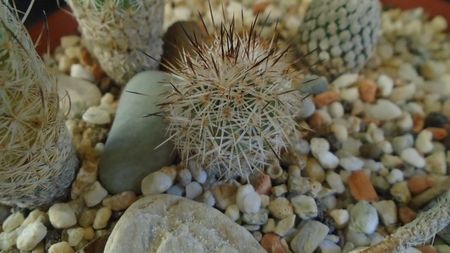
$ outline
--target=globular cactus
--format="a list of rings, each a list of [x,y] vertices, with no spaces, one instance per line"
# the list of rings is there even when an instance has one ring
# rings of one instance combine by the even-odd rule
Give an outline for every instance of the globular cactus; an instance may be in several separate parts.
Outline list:
[[[357,72],[361,70],[373,52],[375,45],[380,34],[381,12],[380,4],[378,0],[313,0],[307,10],[299,32],[299,41],[298,50],[303,55],[307,65],[313,66],[311,69],[316,73],[332,78],[347,72]]]
[[[78,22],[86,46],[90,51],[98,60],[103,70],[120,85],[124,84],[133,76],[137,73],[144,70],[156,69],[159,64],[159,60],[162,53],[162,45],[161,32],[164,14],[164,0],[67,0]]]
[[[16,14],[6,0],[0,0],[0,7],[0,203],[22,207],[33,207],[48,204],[57,197],[63,196],[73,180],[76,167],[78,163],[70,136],[65,126],[63,113],[59,111],[59,100],[56,88],[56,80],[48,74],[43,63],[36,53],[32,42],[22,23],[18,20]]]
[[[286,61],[286,50],[281,51],[275,48],[275,41],[265,42],[257,38],[257,33],[254,28],[256,20],[248,32],[236,33],[234,22],[227,25],[223,24],[213,32],[209,31],[205,42],[200,42],[193,35],[190,42],[195,52],[192,56],[184,52],[178,64],[171,69],[175,76],[170,82],[171,90],[161,106],[168,124],[168,139],[172,140],[183,161],[196,164],[227,178],[239,175],[245,177],[254,171],[263,169],[270,159],[279,158],[280,152],[289,145],[289,136],[296,133],[297,122],[293,119],[299,112],[303,96],[293,85],[301,82],[294,79],[299,76]]]

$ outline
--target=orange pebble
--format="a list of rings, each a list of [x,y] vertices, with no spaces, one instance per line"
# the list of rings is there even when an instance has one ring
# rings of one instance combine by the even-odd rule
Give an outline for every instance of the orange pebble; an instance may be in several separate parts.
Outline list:
[[[364,171],[360,170],[361,171],[356,171],[352,173],[352,174],[349,178],[348,182],[351,194],[352,195],[354,199],[361,201],[361,200],[372,201],[376,201],[378,200],[378,196],[371,182],[369,177]]]
[[[362,81],[361,81],[359,86],[359,90],[360,96],[363,101],[368,103],[372,103],[376,100],[377,86],[375,82],[371,80],[367,79],[366,79]]]
[[[417,194],[420,193],[433,186],[433,181],[431,180],[426,176],[414,176],[407,180],[409,191],[410,189],[411,193]]]
[[[269,195],[270,192],[272,187],[271,182],[270,176],[267,176],[269,175],[263,173],[259,173],[259,174],[255,176],[250,179],[251,183],[253,186],[256,192],[260,194],[265,194]]]
[[[406,224],[412,221],[416,218],[417,214],[415,211],[408,207],[400,207],[398,211],[400,221],[404,224]]]
[[[320,115],[320,114],[316,112],[308,119],[308,123],[309,127],[317,131],[320,129],[327,127],[323,119]]]
[[[429,131],[432,133],[434,139],[440,141],[438,140],[442,140],[448,136],[448,131],[445,129],[443,128],[429,127],[425,129]]]
[[[339,93],[338,93],[334,91],[326,91],[314,97],[314,102],[317,108],[321,108],[330,104],[334,102],[339,100]]]
[[[80,63],[86,66],[88,66],[92,64],[92,60],[91,56],[89,52],[86,48],[82,48],[79,60],[80,60]]]
[[[93,75],[95,80],[100,81],[105,75],[105,74],[101,68],[99,64],[94,64],[91,69]]]
[[[416,247],[423,253],[437,253],[437,251],[433,246],[429,245],[425,245],[423,246]]]
[[[259,13],[263,13],[267,7],[270,3],[269,1],[263,0],[261,1],[257,1],[253,6],[253,14],[256,15]]]
[[[260,242],[261,246],[269,253],[284,253],[285,251],[283,247],[281,242],[280,237],[275,234],[271,233],[265,233]]]
[[[413,117],[413,129],[412,129],[414,133],[418,133],[424,128],[425,122],[425,117],[424,119],[423,115],[418,114],[414,114]]]

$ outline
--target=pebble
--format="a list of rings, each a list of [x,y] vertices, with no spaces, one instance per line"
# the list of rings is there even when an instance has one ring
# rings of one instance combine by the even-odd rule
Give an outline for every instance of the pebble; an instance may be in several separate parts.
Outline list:
[[[445,153],[444,151],[439,151],[437,152],[432,154],[427,157],[426,158],[426,165],[425,170],[429,172],[434,174],[445,175],[447,174],[447,163]]]
[[[268,208],[273,217],[277,218],[278,219],[283,219],[293,214],[293,208],[289,200],[283,197],[278,197],[270,202],[268,206]]]
[[[331,84],[337,88],[344,88],[349,86],[355,83],[358,79],[358,74],[344,74],[336,78]]]
[[[401,154],[404,149],[411,148],[414,144],[414,137],[410,134],[404,134],[406,135],[397,136],[392,139],[391,143],[394,150],[396,154]]]
[[[328,172],[326,176],[326,181],[331,188],[339,194],[344,193],[346,189],[341,177],[340,176],[340,175],[333,171],[329,172]]]
[[[425,129],[420,132],[416,138],[415,147],[419,152],[426,154],[432,151],[433,149],[433,142],[432,144],[433,135],[431,132]]]
[[[272,193],[275,197],[279,197],[283,195],[288,192],[288,190],[286,184],[279,184],[281,185],[274,186],[271,191]]]
[[[344,89],[340,91],[340,98],[345,101],[350,102],[354,102],[358,100],[359,98],[359,93],[358,88],[354,87],[355,88],[350,88]]]
[[[95,232],[93,228],[91,227],[87,227],[89,228],[84,228],[83,231],[83,239],[90,241],[91,240],[95,238]]]
[[[313,115],[316,110],[316,108],[313,99],[310,97],[305,97],[307,98],[303,99],[301,103],[297,112],[297,116],[302,119],[306,119]]]
[[[339,160],[332,152],[326,151],[322,151],[315,156],[318,160],[321,166],[326,169],[335,169],[339,164]]]
[[[331,116],[336,119],[340,118],[344,116],[344,110],[343,105],[339,102],[334,102],[330,104],[328,109]]]
[[[315,95],[320,94],[324,92],[328,89],[328,81],[325,77],[321,77],[314,75],[308,75],[302,80],[302,84],[300,85],[299,89],[302,94],[306,94]]]
[[[102,202],[102,200],[109,194],[97,180],[95,183],[88,187],[88,188],[84,194],[83,193],[83,198],[87,207],[92,207]]]
[[[178,171],[177,176],[177,181],[181,186],[185,186],[189,184],[192,180],[192,175],[190,171],[191,170],[185,169],[181,169],[183,170]]]
[[[250,181],[253,186],[255,190],[258,194],[269,194],[272,188],[272,183],[269,175],[268,175],[264,173],[258,173],[258,174],[251,178],[250,177]]]
[[[359,92],[360,94],[361,100],[367,103],[372,103],[376,100],[376,96],[377,90],[378,89],[377,85],[374,81],[367,79],[361,81],[358,88],[359,88]]]
[[[291,198],[291,202],[295,212],[299,217],[305,220],[307,219],[314,218],[318,216],[318,208],[314,198],[304,195],[301,195]]]
[[[388,76],[384,75],[380,75],[377,80],[377,83],[380,89],[380,93],[382,97],[388,97],[391,95],[394,85],[394,81]]]
[[[404,180],[404,176],[402,171],[398,169],[392,169],[389,173],[389,174],[386,178],[389,183],[392,184],[399,182]]]
[[[267,221],[267,222],[263,227],[262,231],[265,233],[273,232],[275,230],[276,224],[274,219],[273,218],[269,218]]]
[[[2,225],[2,228],[4,232],[10,232],[14,230],[20,226],[24,221],[25,220],[24,215],[20,212],[16,212],[14,213],[13,213],[6,218]]]
[[[373,143],[365,143],[367,144],[363,144],[360,149],[360,155],[364,158],[371,159],[375,159],[379,158],[382,154],[383,152],[382,150],[377,144]]]
[[[71,67],[70,71],[70,75],[71,77],[83,79],[91,82],[95,82],[95,79],[91,72],[87,70],[80,64],[73,64]]]
[[[191,162],[190,164],[189,162],[189,170],[191,171],[192,177],[193,177],[195,181],[202,184],[206,182],[207,176],[208,176],[205,170],[201,167],[195,164],[193,163],[195,162]]]
[[[294,228],[295,224],[296,215],[295,214],[291,214],[278,222],[274,230],[274,233],[283,237],[285,236]]]
[[[351,243],[356,246],[361,247],[363,246],[367,246],[371,243],[371,239],[368,235],[364,234],[366,233],[358,232],[348,229],[345,235],[346,239],[347,242]]]
[[[160,171],[156,171],[156,172],[151,173],[142,180],[141,186],[141,190],[144,196],[145,195],[158,194],[162,193],[166,191],[172,186],[174,182],[175,176]]]
[[[407,101],[412,99],[416,92],[416,85],[414,84],[407,84],[409,85],[405,85],[394,88],[389,98],[392,101],[398,103]]]
[[[396,119],[402,115],[402,112],[400,108],[395,104],[388,100],[384,99],[378,99],[376,103],[373,105],[367,105],[365,109],[366,114],[369,118],[379,120],[384,120],[384,121]]]
[[[334,91],[328,91],[324,92],[315,96],[314,99],[314,103],[316,107],[317,108],[319,109],[335,102],[339,100],[339,93]]]
[[[433,186],[433,181],[427,176],[423,176],[417,175],[412,177],[407,180],[408,187],[411,193],[416,194],[420,193]]]
[[[406,181],[402,181],[395,184],[391,187],[390,192],[393,198],[397,201],[401,203],[407,204],[411,199],[411,193],[409,190],[408,185]]]
[[[365,172],[361,170],[362,171],[357,171],[353,172],[349,178],[348,183],[350,189],[351,195],[352,195],[354,199],[359,200],[374,201],[378,200],[378,196],[371,182],[369,177]]]
[[[102,201],[102,205],[110,208],[111,210],[116,211],[120,211],[124,210],[137,200],[137,198],[136,194],[132,191],[127,191],[117,194],[116,194],[110,197],[106,198]]]
[[[97,211],[93,224],[93,228],[96,229],[104,229],[107,225],[112,213],[111,209],[107,207],[102,207]]]
[[[238,188],[236,195],[236,202],[238,206],[240,211],[244,213],[255,213],[259,211],[261,204],[261,199],[258,193],[255,192],[253,187],[249,184],[245,185],[243,185]]]
[[[328,240],[324,240],[319,246],[320,250],[321,253],[341,253],[341,247],[339,246],[334,242]]]
[[[333,219],[336,224],[337,228],[341,228],[345,227],[348,223],[350,219],[350,215],[348,211],[349,210],[343,209],[332,209],[329,214]]]
[[[346,127],[342,124],[335,123],[331,125],[331,131],[335,136],[337,140],[341,142],[345,142],[347,140],[348,136],[348,131]]]
[[[325,238],[329,231],[329,227],[324,224],[314,220],[308,220],[302,225],[297,233],[293,238],[290,243],[291,249],[296,253],[312,253],[315,251]]]
[[[67,240],[70,246],[74,247],[78,245],[83,239],[85,234],[85,230],[86,229],[80,227],[69,229],[67,231],[68,238]]]
[[[240,218],[240,213],[239,208],[236,204],[232,204],[228,206],[225,211],[225,215],[227,215],[231,220],[236,221]]]
[[[273,233],[265,233],[261,239],[260,243],[263,248],[268,252],[266,253],[284,253],[285,251],[282,244],[281,243],[281,237]]]
[[[359,201],[357,204],[350,208],[349,212],[350,216],[349,229],[355,232],[362,233],[369,235],[376,231],[379,221],[378,215],[376,209],[372,205],[365,201]]]
[[[327,151],[329,151],[330,147],[330,145],[328,141],[324,138],[319,138],[315,137],[311,139],[310,144],[310,148],[313,155],[315,156],[322,152]]]
[[[63,242],[56,243],[50,246],[49,250],[48,248],[48,253],[75,253],[75,252],[72,247],[67,243],[69,242],[61,241]]]
[[[186,187],[186,198],[190,199],[194,199],[201,195],[203,191],[203,189],[201,185],[197,182],[190,182]]]
[[[392,226],[396,224],[397,222],[397,207],[394,201],[390,200],[384,200],[382,201],[374,202],[373,205],[376,209],[377,210],[382,222],[385,226]]]
[[[30,224],[25,227],[20,233],[17,238],[16,245],[17,243],[17,248],[20,250],[26,251],[30,251],[34,249],[38,243],[42,241],[45,237],[47,233],[47,229],[41,222],[37,221]]]
[[[406,224],[412,221],[416,218],[417,214],[414,210],[406,206],[402,206],[404,207],[399,207],[398,214],[399,220],[404,224]]]
[[[172,185],[166,192],[168,194],[174,195],[177,196],[182,196],[184,194],[185,188],[178,184],[174,184],[176,185]]]
[[[64,228],[68,228],[76,224],[77,222],[76,216],[74,211],[70,205],[66,203],[58,203],[51,206],[48,211],[49,220],[53,227],[61,229]]]
[[[425,164],[425,159],[418,153],[416,149],[412,148],[407,148],[402,151],[400,156],[402,159],[402,160],[411,165],[417,168],[421,168],[425,167],[426,163]]]
[[[339,165],[345,169],[345,170],[352,171],[360,170],[363,166],[364,165],[364,161],[357,157],[353,156],[344,156],[346,157],[341,157],[339,160]]]
[[[4,250],[4,251],[8,250],[16,244],[17,236],[18,236],[17,231],[12,231],[10,232],[1,232],[0,235],[0,250]]]
[[[224,210],[230,205],[235,203],[236,201],[237,186],[233,184],[225,183],[221,184],[219,184],[212,187],[211,191],[213,194],[216,200],[216,205],[219,209]]]
[[[288,189],[291,194],[304,194],[311,190],[311,188],[309,180],[306,178],[305,178],[298,176],[290,176],[288,180]]]
[[[80,226],[84,227],[85,228],[90,227],[93,223],[95,218],[96,212],[96,210],[94,209],[86,209],[81,212],[81,213],[78,221]]]
[[[397,124],[401,131],[406,132],[411,131],[413,127],[413,119],[410,113],[408,113],[404,112],[402,116],[398,119]]]
[[[250,214],[248,213],[243,214],[242,217],[242,221],[246,223],[246,224],[255,225],[262,225],[266,224],[268,219],[269,213],[267,210],[268,209],[260,209],[258,212]]]
[[[307,164],[305,169],[304,171],[306,176],[312,180],[313,181],[322,182],[325,178],[325,172],[324,170],[317,161],[316,159],[312,158],[308,158]]]

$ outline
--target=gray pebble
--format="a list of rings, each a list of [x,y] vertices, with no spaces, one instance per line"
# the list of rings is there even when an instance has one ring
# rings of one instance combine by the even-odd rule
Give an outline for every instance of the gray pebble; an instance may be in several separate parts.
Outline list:
[[[378,225],[379,221],[378,215],[376,209],[372,205],[365,201],[360,201],[350,209],[350,218],[349,229],[355,232],[368,234],[372,234],[376,229]]]
[[[290,243],[291,249],[296,253],[312,253],[315,251],[325,238],[329,231],[329,227],[322,223],[314,220],[309,220],[302,225],[299,230]]]
[[[242,216],[242,221],[250,225],[263,225],[267,223],[268,219],[268,215],[269,213],[267,209],[262,209],[255,213],[244,213]]]

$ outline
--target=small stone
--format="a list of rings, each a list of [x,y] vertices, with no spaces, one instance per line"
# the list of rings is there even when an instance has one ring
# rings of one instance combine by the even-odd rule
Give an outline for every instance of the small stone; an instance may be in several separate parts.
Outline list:
[[[422,153],[426,154],[427,153],[431,152],[433,148],[433,142],[432,144],[433,135],[431,132],[425,129],[426,130],[422,130],[418,135],[416,139],[415,146],[416,149]]]
[[[105,110],[98,106],[92,106],[94,107],[89,107],[86,111],[82,116],[82,118],[85,122],[97,125],[101,125],[110,124],[111,122],[111,118],[109,112]]]
[[[356,200],[376,201],[378,200],[378,196],[370,180],[369,176],[363,171],[356,171],[351,174],[351,175],[348,182],[351,194]]]
[[[214,196],[211,191],[208,190],[204,192],[203,193],[198,200],[211,207],[213,207],[214,206],[216,202]]]
[[[399,182],[404,180],[404,176],[402,171],[398,169],[392,169],[389,173],[389,174],[386,178],[389,183],[392,184]]]
[[[277,235],[273,233],[268,233],[264,234],[260,242],[261,246],[268,252],[266,253],[285,253],[285,251],[281,243],[280,237]]]
[[[331,188],[339,194],[345,192],[345,186],[340,175],[333,171],[329,172],[328,172],[326,176],[326,181]]]
[[[80,227],[76,228],[69,229],[67,230],[68,240],[67,240],[70,246],[74,247],[78,245],[83,240],[85,233],[85,229]]]
[[[65,48],[64,52],[66,56],[70,58],[71,59],[78,59],[79,55],[81,55],[81,47],[77,46],[73,46],[71,47]]]
[[[17,231],[12,231],[10,232],[1,232],[0,235],[0,250],[5,251],[6,251],[12,248],[16,243],[17,238],[18,234]]]
[[[296,253],[313,253],[320,244],[325,238],[328,233],[329,229],[326,225],[314,220],[306,221],[293,238],[290,243],[291,249]]]
[[[391,226],[396,224],[397,222],[397,207],[394,201],[390,200],[382,200],[384,201],[374,202],[373,205],[376,209],[377,210],[382,222],[386,226]]]
[[[335,169],[339,164],[339,159],[332,153],[328,151],[322,151],[315,156],[318,160],[322,167],[326,169]]]
[[[267,222],[263,227],[262,231],[265,233],[273,232],[275,230],[276,224],[274,219],[270,218],[267,221]]]
[[[24,215],[20,212],[15,212],[8,216],[2,225],[2,228],[4,232],[10,232],[14,230],[20,226],[24,221],[25,220]]]
[[[411,193],[409,190],[408,185],[406,181],[402,181],[393,185],[390,190],[391,195],[393,196],[395,200],[401,203],[408,203],[411,199]]]
[[[345,209],[334,209],[329,213],[331,217],[332,217],[338,228],[342,228],[346,226],[350,219],[350,215],[348,211]]]
[[[178,184],[174,184],[176,185],[172,185],[166,192],[168,194],[178,196],[182,196],[184,194],[185,188]]]
[[[24,251],[30,251],[36,247],[36,245],[44,239],[47,233],[47,229],[41,222],[37,221],[30,224],[25,227],[20,233],[17,238],[16,245],[17,243],[17,248]]]
[[[80,64],[73,64],[71,67],[70,71],[70,75],[71,77],[83,79],[89,81],[94,82],[95,80],[94,76]]]
[[[390,96],[392,92],[394,85],[394,81],[388,76],[384,75],[380,75],[377,81],[377,83],[380,89],[381,96],[386,97]]]
[[[417,168],[422,168],[426,165],[425,163],[425,159],[418,153],[416,149],[412,148],[407,148],[401,152],[401,156],[402,160],[411,165]]]
[[[278,185],[272,188],[272,194],[276,197],[280,197],[286,193],[288,192],[288,190],[286,184],[282,184]]]
[[[74,211],[69,204],[65,203],[58,203],[51,206],[48,211],[49,219],[53,227],[61,229],[64,228],[68,228],[76,224],[77,222],[76,216]]]
[[[183,170],[178,171],[177,178],[178,183],[183,186],[185,186],[189,184],[192,180],[192,175],[190,171],[191,170],[185,169],[181,169]]]
[[[259,195],[254,191],[253,187],[249,184],[242,186],[238,188],[238,190],[236,194],[236,202],[240,210],[244,213],[255,213],[259,211],[261,204],[261,199]]]
[[[347,156],[340,158],[339,163],[340,166],[349,171],[354,171],[359,170],[363,167],[364,163],[363,160],[360,159],[354,156]]]
[[[439,128],[429,127],[425,129],[430,132],[431,132],[432,136],[434,140],[440,141],[444,139],[448,136],[448,131],[446,129],[442,128]]]
[[[307,165],[304,171],[306,176],[307,177],[311,179],[313,181],[322,182],[325,178],[325,172],[324,170],[317,161],[316,159],[312,158],[308,158]]]
[[[340,253],[342,252],[341,247],[336,244],[336,243],[326,239],[319,245],[320,251],[322,253]]]
[[[406,135],[397,136],[393,138],[391,142],[395,153],[400,155],[402,152],[404,150],[413,146],[414,142],[414,137],[410,134],[404,134]]]
[[[433,181],[427,176],[413,176],[407,180],[408,187],[411,193],[416,194],[418,194],[433,186]]]
[[[425,118],[420,114],[414,114],[413,117],[413,131],[414,133],[418,133],[424,128],[425,124]]]
[[[274,230],[274,233],[283,237],[288,234],[295,225],[296,214],[292,214],[279,221],[276,226]]]
[[[296,214],[301,218],[305,220],[308,219],[317,217],[318,213],[318,208],[314,198],[304,195],[298,195],[300,196],[296,196],[291,199],[292,207],[293,205]]]
[[[141,190],[144,196],[145,195],[158,194],[162,193],[166,191],[172,186],[174,182],[175,176],[164,173],[160,171],[157,171],[150,174],[143,179],[141,185]]]
[[[329,151],[330,147],[329,142],[324,138],[319,138],[315,137],[311,139],[310,144],[310,148],[313,155],[318,155],[320,152]]]
[[[278,219],[283,219],[293,214],[293,208],[289,200],[283,197],[280,197],[275,199],[270,202],[268,208],[273,216]]]
[[[354,87],[355,88],[350,88],[341,90],[340,94],[340,98],[345,101],[349,102],[353,102],[358,101],[359,97],[359,93],[358,88]]]
[[[447,164],[446,160],[445,153],[444,151],[439,151],[437,152],[432,154],[425,159],[426,161],[426,165],[425,170],[431,173],[442,175],[446,175],[447,171]]]
[[[207,178],[207,174],[205,170],[201,167],[193,162],[190,162],[189,165],[189,170],[191,171],[192,177],[193,177],[195,181],[202,184],[206,182]]]
[[[298,117],[302,119],[306,119],[313,115],[316,110],[316,108],[313,99],[310,97],[306,97],[306,98],[302,100],[300,106],[299,104],[299,108],[297,116]]]
[[[66,48],[75,46],[79,44],[80,44],[81,39],[80,36],[74,35],[67,35],[69,36],[65,36],[61,37],[60,41],[61,45],[62,48]]]
[[[334,102],[329,105],[329,112],[333,118],[338,119],[338,118],[342,118],[344,115],[344,110],[343,105],[339,102]]]
[[[239,219],[240,215],[239,207],[236,204],[232,204],[228,206],[225,211],[225,215],[227,215],[231,220],[236,221]]]
[[[367,103],[373,103],[376,99],[377,88],[377,84],[374,81],[367,79],[363,80],[359,83],[359,90],[360,96],[362,100],[363,101]]]
[[[106,227],[110,218],[112,214],[112,212],[110,208],[106,207],[102,207],[97,211],[93,224],[93,228],[96,229],[102,229]]]
[[[328,105],[339,100],[339,93],[334,91],[328,91],[324,92],[315,96],[314,99],[314,103],[316,107],[317,108],[319,109]]]
[[[232,184],[224,183],[225,184],[220,184],[213,187],[211,190],[216,200],[216,205],[219,209],[224,210],[230,205],[235,203],[236,200],[237,186]]]
[[[311,185],[308,179],[303,177],[297,176],[290,176],[288,180],[288,189],[290,193],[295,194],[304,194],[310,191],[311,189]]]
[[[398,213],[398,214],[400,221],[404,224],[406,224],[412,221],[416,218],[417,214],[415,211],[408,207],[400,207]]]
[[[104,199],[102,202],[102,205],[110,208],[111,210],[116,211],[121,211],[126,209],[133,203],[137,200],[137,198],[136,194],[132,191],[127,191],[112,196]]]
[[[385,99],[378,99],[375,105],[368,105],[365,110],[368,117],[372,119],[381,120],[392,120],[397,118],[401,116],[402,112],[400,108],[395,104]]]
[[[321,77],[314,75],[308,75],[302,80],[302,84],[300,85],[299,89],[302,94],[306,94],[315,95],[323,93],[328,89],[328,82],[326,78],[325,77]]]
[[[439,253],[450,253],[450,246],[448,245],[440,244],[442,245],[436,245],[434,246],[438,252]]]
[[[368,159],[376,159],[380,157],[382,153],[382,151],[380,147],[376,144],[372,143],[368,143],[361,146],[360,151],[361,156]]]
[[[253,177],[250,178],[250,181],[253,186],[258,194],[269,194],[272,188],[271,180],[269,175],[263,173],[259,173]]]
[[[94,184],[89,187],[83,195],[83,198],[87,207],[92,207],[100,203],[108,194],[108,193],[98,181],[97,180]]]
[[[201,185],[197,182],[190,182],[186,187],[186,198],[190,199],[194,199],[201,195],[203,191],[203,189]]]
[[[358,74],[343,74],[334,80],[332,84],[333,85],[338,88],[344,88],[349,86],[355,83],[358,79]]]
[[[243,214],[242,219],[242,221],[246,223],[246,224],[255,225],[263,225],[267,223],[268,217],[268,211],[265,209],[260,209],[257,213],[253,213],[251,214],[247,213]]]
[[[416,85],[414,84],[409,84],[407,85],[403,85],[395,88],[389,98],[392,101],[397,103],[407,101],[412,99],[416,92]]]
[[[83,229],[83,239],[84,239],[89,241],[94,239],[95,237],[95,232],[93,228],[92,227],[88,227]]]
[[[75,253],[75,251],[73,249],[67,242],[63,241],[63,242],[56,243],[50,246],[49,250],[48,248],[48,253]]]
[[[93,223],[95,218],[96,212],[96,210],[94,209],[86,209],[81,212],[78,223],[83,227],[85,228],[90,227]]]
[[[368,235],[372,234],[376,229],[378,225],[379,221],[377,212],[375,208],[366,201],[360,201],[350,209],[350,216],[349,229],[355,232],[364,233]]]

